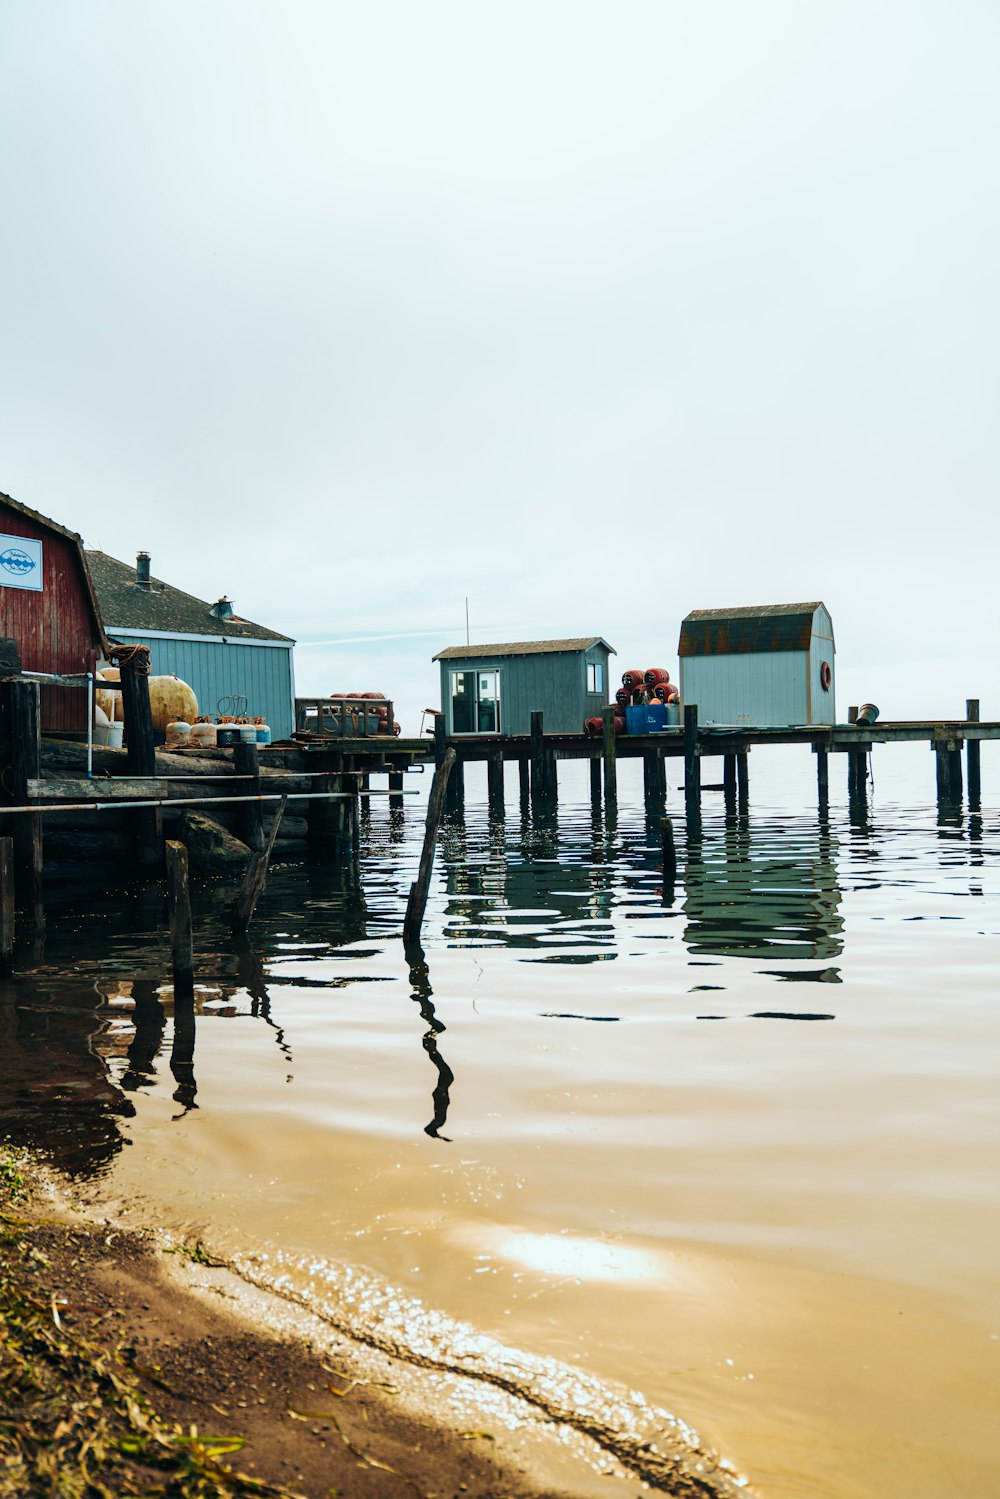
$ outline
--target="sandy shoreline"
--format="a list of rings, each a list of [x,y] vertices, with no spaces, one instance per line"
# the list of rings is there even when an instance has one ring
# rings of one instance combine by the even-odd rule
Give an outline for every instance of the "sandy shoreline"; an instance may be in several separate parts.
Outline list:
[[[153,1234],[73,1215],[51,1189],[42,1187],[5,1208],[16,1224],[16,1243],[5,1246],[5,1275],[16,1287],[53,1306],[67,1338],[81,1340],[122,1362],[160,1419],[181,1429],[241,1439],[239,1452],[225,1460],[253,1480],[311,1499],[340,1494],[372,1499],[408,1494],[428,1499],[621,1499],[641,1493],[643,1481],[589,1436],[551,1419],[529,1402],[467,1376],[420,1368],[358,1344],[311,1313],[257,1289],[222,1267],[205,1262],[197,1247],[166,1253]],[[709,1496],[737,1491],[723,1475],[692,1474],[657,1489],[679,1496]],[[143,1492],[116,1482],[113,1466],[100,1476],[111,1494]],[[2,1488],[0,1494],[42,1491]]]

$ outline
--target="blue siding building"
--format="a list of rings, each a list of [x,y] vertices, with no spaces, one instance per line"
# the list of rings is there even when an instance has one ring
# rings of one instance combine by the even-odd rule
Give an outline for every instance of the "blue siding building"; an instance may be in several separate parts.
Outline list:
[[[697,705],[700,724],[758,728],[835,724],[835,650],[832,620],[823,602],[691,611],[682,622],[679,645],[681,698],[685,705]]]
[[[447,735],[529,735],[532,711],[542,711],[546,733],[582,733],[586,718],[600,714],[609,701],[608,662],[613,650],[601,636],[568,639],[445,648],[433,658],[440,663],[442,700]]]
[[[202,714],[233,712],[233,700],[245,699],[248,715],[266,718],[274,740],[289,738],[294,728],[293,639],[235,615],[231,602],[222,598],[212,605],[150,576],[148,554],[140,553],[134,568],[100,551],[89,550],[87,556],[107,634],[114,642],[149,646],[154,675],[175,675],[193,687]]]

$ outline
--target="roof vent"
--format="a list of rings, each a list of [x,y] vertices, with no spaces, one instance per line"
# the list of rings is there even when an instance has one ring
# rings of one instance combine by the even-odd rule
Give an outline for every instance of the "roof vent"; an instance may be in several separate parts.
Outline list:
[[[234,608],[232,602],[225,596],[221,596],[210,608],[209,613],[213,616],[220,619],[231,619],[234,615]]]
[[[136,564],[136,572],[135,581],[137,586],[148,586],[150,583],[150,554],[144,550],[137,553]]]

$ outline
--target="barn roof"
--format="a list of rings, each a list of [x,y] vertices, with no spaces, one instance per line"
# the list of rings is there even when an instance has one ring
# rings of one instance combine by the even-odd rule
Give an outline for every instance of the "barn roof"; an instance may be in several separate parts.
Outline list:
[[[598,644],[603,645],[612,655],[617,653],[601,636],[564,639],[480,645],[473,646],[469,645],[449,647],[436,654],[432,660],[464,659],[580,652]]]
[[[679,650],[680,657],[809,650],[817,611],[826,607],[820,600],[800,603],[698,610],[691,611],[681,623]]]
[[[87,554],[98,599],[110,631],[161,631],[169,634],[208,635],[231,638],[260,639],[292,642],[291,638],[269,628],[238,617],[220,618],[212,614],[210,603],[180,590],[152,576],[149,584],[137,584],[135,568],[99,550],[88,550]]]
[[[25,519],[67,540],[77,558],[96,633],[96,641],[105,655],[108,645],[98,599],[81,536],[8,495],[0,492],[0,506],[11,510]]]

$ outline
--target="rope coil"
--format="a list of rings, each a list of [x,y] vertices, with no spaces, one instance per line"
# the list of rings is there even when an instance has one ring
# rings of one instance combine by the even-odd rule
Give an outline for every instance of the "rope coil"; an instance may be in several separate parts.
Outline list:
[[[120,671],[131,670],[138,676],[146,676],[150,675],[151,655],[150,647],[139,644],[132,645],[119,645],[111,648],[108,653],[109,660],[118,667]]]

